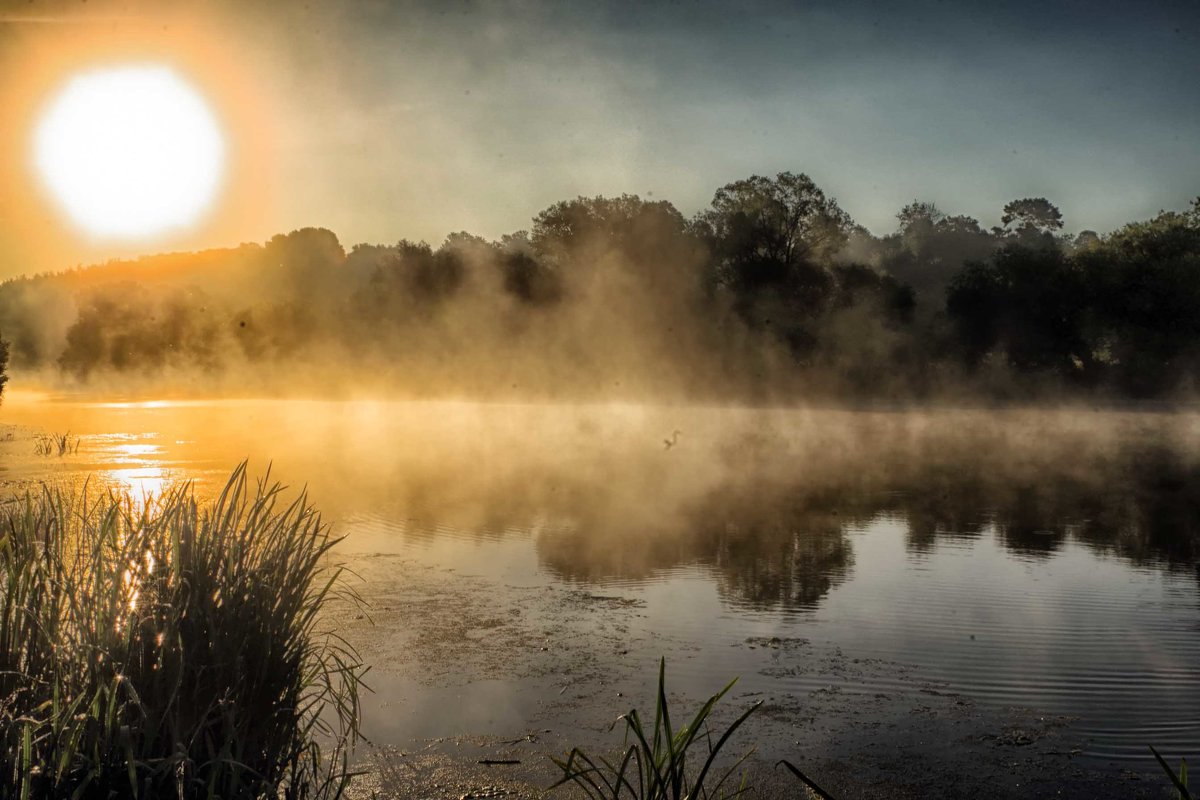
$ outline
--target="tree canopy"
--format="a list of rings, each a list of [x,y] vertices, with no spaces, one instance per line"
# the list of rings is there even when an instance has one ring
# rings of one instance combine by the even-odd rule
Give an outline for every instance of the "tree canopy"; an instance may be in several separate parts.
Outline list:
[[[674,390],[728,396],[790,396],[818,392],[890,397],[964,393],[1011,396],[1053,390],[1123,397],[1180,397],[1200,386],[1200,200],[1108,233],[1066,233],[1062,212],[1045,197],[1021,198],[1003,205],[996,228],[918,197],[897,212],[895,229],[876,236],[858,224],[804,173],[782,172],[729,182],[690,219],[665,200],[628,195],[566,199],[535,214],[529,228],[491,240],[460,230],[437,245],[401,239],[393,244],[357,244],[348,253],[331,230],[306,228],[273,237],[265,244],[109,264],[66,273],[13,280],[0,285],[0,325],[11,340],[13,369],[55,369],[68,380],[195,371],[207,376],[287,373],[287,365],[321,363],[314,376],[381,374],[426,390],[619,392]],[[10,348],[0,341],[0,392]]]

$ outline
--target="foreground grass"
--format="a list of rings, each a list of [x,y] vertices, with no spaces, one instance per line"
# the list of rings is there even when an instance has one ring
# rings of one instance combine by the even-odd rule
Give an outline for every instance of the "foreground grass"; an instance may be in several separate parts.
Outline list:
[[[364,670],[355,652],[339,638],[318,628],[321,609],[348,593],[326,556],[335,542],[304,497],[284,503],[279,485],[249,482],[242,464],[213,504],[200,504],[186,485],[142,504],[127,496],[45,491],[0,509],[0,798],[338,798],[349,784],[348,753],[358,736],[359,689]]]
[[[749,790],[745,783],[730,784],[730,779],[753,751],[748,751],[723,770],[713,771],[719,754],[734,733],[761,706],[761,700],[750,706],[714,740],[708,724],[716,703],[736,684],[736,678],[701,705],[690,721],[677,729],[673,727],[665,685],[665,659],[660,662],[653,726],[647,729],[637,710],[633,709],[617,720],[625,725],[627,741],[632,740],[616,763],[601,756],[594,759],[579,748],[572,749],[565,759],[551,759],[563,774],[553,788],[572,782],[592,800],[616,800],[624,796],[636,800],[696,800],[706,798],[729,800]]]

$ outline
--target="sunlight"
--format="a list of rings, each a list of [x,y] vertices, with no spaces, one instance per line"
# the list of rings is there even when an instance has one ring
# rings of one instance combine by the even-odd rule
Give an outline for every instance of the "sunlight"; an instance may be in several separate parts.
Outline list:
[[[127,494],[136,511],[143,511],[149,502],[160,497],[170,483],[169,476],[163,468],[151,466],[136,467],[111,470],[105,474],[112,487]]]
[[[114,447],[114,452],[128,459],[134,459],[137,457],[151,455],[160,452],[160,446],[153,444],[121,444]]]
[[[153,64],[96,70],[72,78],[48,106],[35,131],[35,164],[46,185],[73,221],[95,236],[115,238],[142,238],[195,223],[211,204],[221,183],[226,147],[217,122],[204,99],[171,69]]]
[[[180,404],[171,401],[163,400],[151,400],[149,401],[126,401],[104,402],[95,403],[96,407],[121,409],[157,409],[168,408]]]

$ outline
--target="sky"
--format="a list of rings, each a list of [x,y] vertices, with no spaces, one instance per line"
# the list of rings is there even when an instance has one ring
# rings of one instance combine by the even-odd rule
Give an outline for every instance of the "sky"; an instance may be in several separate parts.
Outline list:
[[[915,198],[997,225],[1005,201],[1043,195],[1062,207],[1067,229],[1108,231],[1200,195],[1200,2],[1174,2],[864,2],[394,2],[53,2],[0,0],[0,243],[0,278],[139,253],[233,245],[308,225],[332,228],[346,245],[423,239],[435,244],[458,229],[493,238],[528,226],[535,213],[560,199],[627,193],[669,200],[688,216],[708,205],[716,188],[739,178],[788,170],[805,173],[876,235],[894,231],[896,211]],[[47,94],[80,70],[129,59],[174,65],[207,94],[226,132],[232,155],[213,211],[189,230],[141,242],[98,239],[73,228],[50,199],[30,165],[28,133]]]

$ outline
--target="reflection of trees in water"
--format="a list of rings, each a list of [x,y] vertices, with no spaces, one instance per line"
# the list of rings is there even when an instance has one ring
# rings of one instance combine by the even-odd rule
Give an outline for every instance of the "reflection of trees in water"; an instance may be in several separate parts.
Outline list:
[[[962,538],[973,538],[983,534],[987,523],[978,510],[987,506],[987,489],[977,480],[966,480],[960,466],[932,463],[926,468],[920,481],[908,480],[903,488],[889,496],[892,502],[888,508],[878,510],[891,512],[907,524],[907,546],[910,551],[920,553],[931,551],[939,539],[947,537]]]
[[[806,527],[802,520],[792,520],[785,517],[747,526],[729,525],[716,542],[714,568],[722,598],[762,608],[813,609],[834,586],[845,579],[853,565],[853,550],[839,523],[816,527]]]
[[[875,512],[869,507],[851,502],[851,496],[791,486],[728,486],[712,491],[691,504],[675,525],[665,528],[629,527],[617,530],[575,528],[539,537],[537,544],[541,562],[560,578],[578,581],[643,579],[682,565],[697,565],[714,574],[722,598],[760,608],[814,609],[828,592],[847,578],[854,564],[854,551],[845,531],[869,523]]]
[[[831,507],[830,498],[774,489],[765,489],[748,494],[713,493],[701,503],[693,517],[698,559],[709,565],[715,574],[722,598],[763,608],[811,609],[850,573],[854,559],[852,546],[845,534],[845,521],[836,507]]]
[[[1017,473],[967,464],[957,467],[954,481],[946,474],[925,481],[918,475],[899,496],[909,525],[909,549],[921,550],[933,547],[939,538],[976,537],[990,522],[999,541],[1012,552],[1033,556],[1054,554],[1070,539],[1142,566],[1157,564],[1191,568],[1200,556],[1200,466],[1186,454],[1161,442],[1126,446],[1108,459],[1086,459],[1088,470],[1063,469],[1063,464],[1052,462],[1026,468]]]
[[[908,554],[917,558],[947,543],[994,542],[1013,555],[1039,560],[1078,546],[1137,565],[1194,572],[1200,556],[1200,449],[1192,415],[966,412],[817,412],[776,416],[750,411],[684,423],[679,446],[663,452],[660,440],[677,422],[631,433],[599,411],[596,425],[562,423],[560,437],[541,434],[556,446],[526,447],[520,426],[511,440],[454,434],[447,444],[410,451],[388,471],[360,465],[352,480],[355,505],[379,512],[378,520],[406,520],[405,535],[440,536],[446,529],[486,539],[515,535],[531,537],[541,568],[572,582],[645,581],[682,566],[710,574],[725,601],[775,609],[812,609],[853,572],[856,552],[848,532],[884,519],[903,530]]]
[[[1123,466],[1122,474],[1114,476],[1114,490],[1095,490],[1091,498],[1095,512],[1081,527],[1076,535],[1083,541],[1101,550],[1114,553],[1139,565],[1165,562],[1173,566],[1195,567],[1200,558],[1200,464],[1188,458],[1181,452],[1165,446],[1151,446],[1135,450]]]
[[[593,582],[647,578],[679,566],[698,565],[714,573],[723,598],[764,608],[813,609],[831,588],[844,580],[853,565],[853,550],[839,518],[828,509],[796,506],[784,500],[717,493],[706,498],[681,527],[670,529],[625,528],[621,531],[577,528],[543,534],[537,541],[540,560],[558,577],[574,581]]]
[[[854,553],[846,532],[884,516],[904,522],[909,552],[931,552],[940,541],[977,539],[990,531],[1009,552],[1028,557],[1050,557],[1072,540],[1140,566],[1154,565],[1200,572],[1200,466],[1188,455],[1163,443],[1141,443],[1108,453],[1067,455],[1033,461],[1003,453],[945,453],[947,457],[895,458],[888,469],[840,470],[835,478],[822,474],[819,487],[810,483],[724,486],[690,502],[681,517],[659,527],[634,525],[621,530],[577,527],[540,537],[537,543],[541,563],[562,578],[579,581],[639,580],[684,564],[711,568],[724,599],[761,608],[812,609],[853,570]]]

